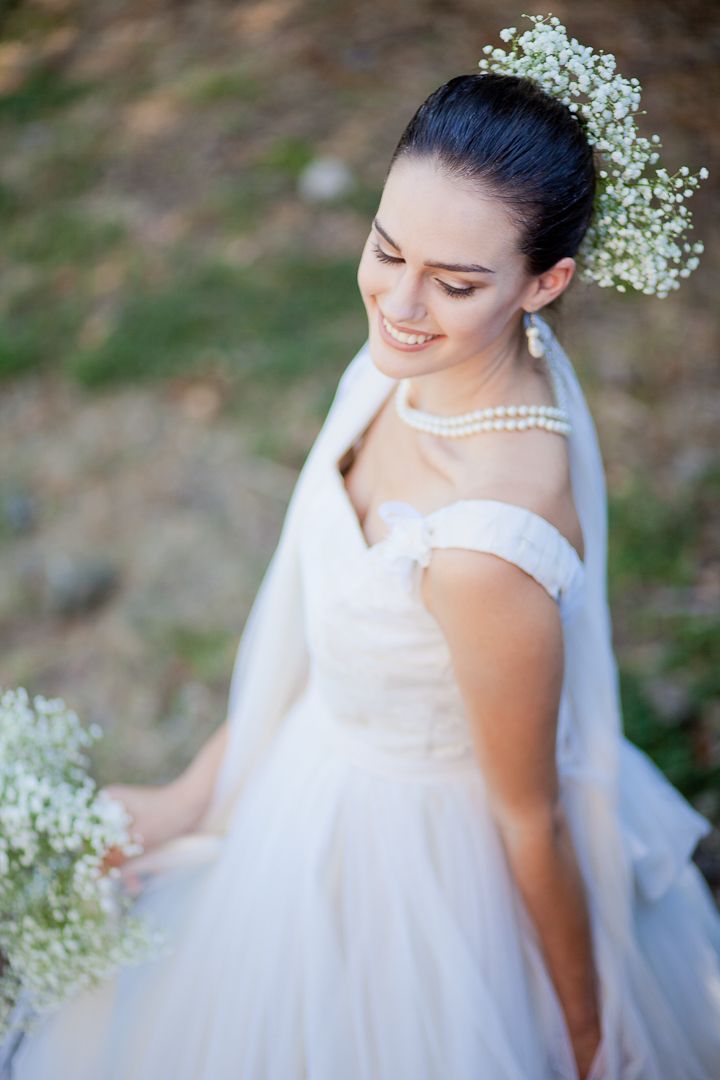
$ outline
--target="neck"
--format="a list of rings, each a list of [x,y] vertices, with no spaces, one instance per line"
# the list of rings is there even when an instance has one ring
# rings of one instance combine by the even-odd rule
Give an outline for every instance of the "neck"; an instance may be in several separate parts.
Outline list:
[[[524,404],[543,403],[538,400],[538,378],[526,351],[523,329],[521,324],[510,330],[481,354],[447,369],[411,378],[410,401],[414,408],[439,416],[450,416],[502,404]]]

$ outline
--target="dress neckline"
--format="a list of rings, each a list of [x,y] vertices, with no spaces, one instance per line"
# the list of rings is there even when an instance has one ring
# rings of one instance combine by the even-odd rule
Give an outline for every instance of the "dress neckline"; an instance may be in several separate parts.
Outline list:
[[[341,494],[353,522],[356,533],[365,552],[370,552],[384,542],[385,538],[373,544],[368,543],[355,507],[350,498],[340,466],[349,453],[364,439],[371,426],[391,399],[398,384],[398,380],[394,380],[389,393],[385,393],[381,400],[354,439],[343,447],[342,452],[333,460],[332,469],[336,481],[342,489]],[[572,556],[584,571],[585,564],[577,550],[563,534],[544,517],[516,504],[506,503],[499,500],[477,499],[473,500],[460,500],[422,516],[427,519],[443,511],[448,510],[462,502],[501,506],[517,511],[522,511],[530,515],[545,527],[560,538],[561,544],[567,547]],[[419,513],[411,504],[405,503],[412,510]]]
[[[462,504],[492,507],[503,507],[512,511],[519,511],[529,515],[558,537],[561,543],[568,551],[571,557],[580,567],[584,571],[585,565],[576,549],[560,531],[545,518],[526,508],[499,500],[485,499],[459,499],[453,503],[439,508],[423,516],[411,503],[399,502],[404,506],[409,508],[425,520],[430,520],[442,513],[449,511]],[[346,488],[343,477],[338,468],[336,463],[333,467],[333,472],[348,512],[353,522],[356,534],[366,553],[371,552],[385,542],[387,536],[373,544],[369,544],[361,525],[357,512]]]

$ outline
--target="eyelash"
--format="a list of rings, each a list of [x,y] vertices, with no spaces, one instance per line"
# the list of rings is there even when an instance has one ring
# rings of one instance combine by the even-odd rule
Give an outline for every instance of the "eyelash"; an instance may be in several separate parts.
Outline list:
[[[400,264],[404,261],[400,258],[396,258],[389,255],[381,249],[376,242],[373,246],[374,252],[379,260],[384,263],[394,265]]]
[[[471,296],[476,291],[474,286],[469,286],[465,288],[458,288],[451,286],[444,282],[438,280],[439,285],[448,296],[459,298],[466,298]],[[380,262],[390,265],[399,265],[405,260],[390,256],[375,243],[373,246],[373,251]]]
[[[472,285],[465,288],[455,288],[442,281],[438,280],[438,283],[446,294],[449,296],[462,298],[472,296],[476,290]]]

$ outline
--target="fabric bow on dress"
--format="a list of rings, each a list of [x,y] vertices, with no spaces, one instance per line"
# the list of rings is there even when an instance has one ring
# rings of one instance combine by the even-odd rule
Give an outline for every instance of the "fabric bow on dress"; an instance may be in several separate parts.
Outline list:
[[[387,573],[401,578],[406,592],[410,593],[417,581],[417,568],[426,568],[429,564],[432,551],[432,529],[427,520],[417,509],[403,502],[390,501],[380,505],[377,512],[390,530],[389,536],[382,542],[382,559]]]

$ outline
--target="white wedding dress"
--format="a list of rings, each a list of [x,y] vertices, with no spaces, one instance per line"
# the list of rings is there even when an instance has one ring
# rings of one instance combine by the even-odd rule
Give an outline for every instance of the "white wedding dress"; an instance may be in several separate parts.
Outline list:
[[[532,926],[519,900],[486,799],[445,640],[419,597],[420,575],[434,548],[464,548],[493,554],[519,566],[557,599],[565,628],[567,668],[559,720],[557,753],[564,798],[589,891],[605,1037],[592,1074],[598,1080],[712,1080],[720,1079],[720,922],[689,854],[708,826],[620,734],[604,589],[604,496],[594,432],[572,371],[546,327],[542,328],[571,397],[573,480],[587,547],[586,565],[551,524],[524,509],[498,502],[466,500],[424,517],[401,503],[384,507],[389,538],[368,548],[336,463],[393,388],[363,354],[356,360],[300,483],[281,545],[246,634],[232,696],[230,745],[205,833],[173,846],[156,863],[139,906],[168,933],[168,955],[122,975],[53,1016],[20,1046],[14,1080],[570,1080],[577,1076],[562,1016]]]

